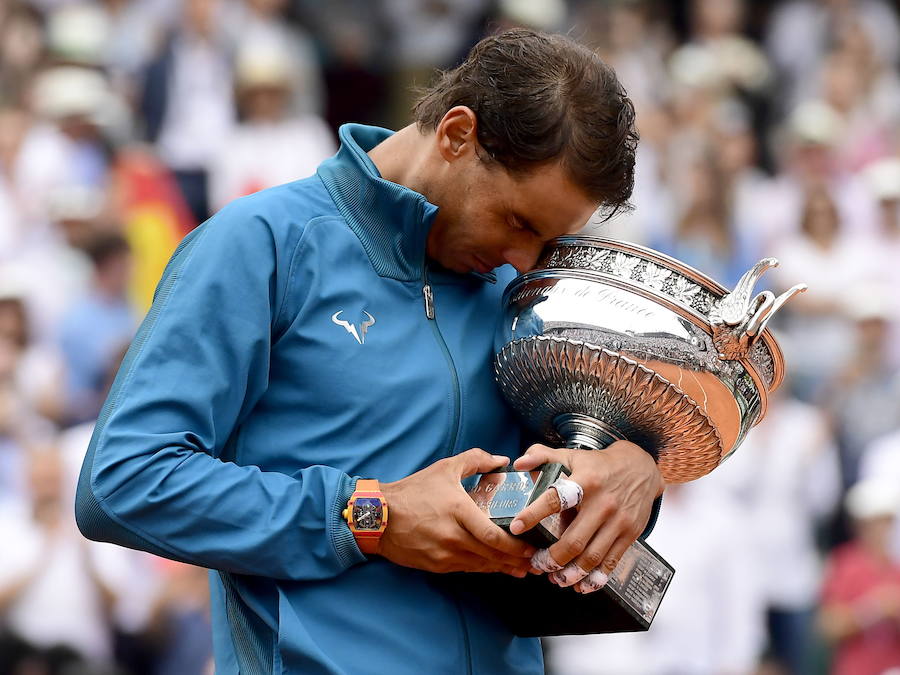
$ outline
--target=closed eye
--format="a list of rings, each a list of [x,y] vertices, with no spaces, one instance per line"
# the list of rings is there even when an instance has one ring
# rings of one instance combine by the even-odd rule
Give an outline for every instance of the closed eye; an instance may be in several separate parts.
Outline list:
[[[533,227],[529,221],[519,216],[513,215],[510,221],[512,229],[520,231],[525,231],[535,236],[540,236],[539,232]]]

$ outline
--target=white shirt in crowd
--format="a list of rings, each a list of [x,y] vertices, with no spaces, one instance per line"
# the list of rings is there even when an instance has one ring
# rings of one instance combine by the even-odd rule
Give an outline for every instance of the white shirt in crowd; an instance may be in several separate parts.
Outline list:
[[[206,170],[225,137],[230,131],[234,122],[233,84],[231,67],[223,49],[218,45],[186,34],[175,40],[173,66],[168,95],[168,103],[158,144],[160,156],[167,165],[176,170]]]
[[[758,572],[751,540],[743,526],[746,514],[727,494],[717,494],[695,483],[668,487],[660,516],[648,543],[675,568],[675,575],[648,632],[561,637],[549,639],[549,661],[554,673],[561,675],[711,675],[725,673],[752,673],[763,646],[763,608],[760,601]]]
[[[215,211],[234,199],[259,190],[310,176],[315,173],[317,165],[337,151],[333,135],[324,121],[317,116],[310,115],[275,123],[243,124],[236,128],[221,145],[210,170],[210,203]]]
[[[879,479],[895,486],[900,485],[900,429],[894,432],[882,437],[871,444],[863,454],[860,464],[860,479]],[[900,509],[898,509],[892,540],[892,550],[896,559],[900,562]]]
[[[92,565],[108,584],[124,593],[128,587],[124,581],[130,578],[126,550],[107,544],[86,541],[75,528],[74,519],[52,534],[34,525],[27,509],[14,510],[7,504],[0,513],[0,536],[4,542],[15,542],[14,546],[0,546],[0,587],[14,583],[26,575],[34,573],[28,585],[12,603],[5,616],[7,626],[19,636],[34,645],[45,648],[60,644],[69,646],[90,660],[107,661],[111,658],[111,637],[100,593],[90,574],[88,565]]]
[[[779,610],[807,610],[815,604],[820,583],[821,563],[814,539],[815,526],[832,511],[840,496],[840,469],[837,451],[824,416],[815,408],[792,398],[772,397],[766,418],[752,430],[738,450],[704,481],[712,489],[729,491],[748,511],[740,529],[752,541],[754,564],[761,572],[763,597],[767,605]]]

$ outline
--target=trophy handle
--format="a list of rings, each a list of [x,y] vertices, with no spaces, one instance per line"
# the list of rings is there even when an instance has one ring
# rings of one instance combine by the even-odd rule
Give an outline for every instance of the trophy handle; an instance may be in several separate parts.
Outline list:
[[[754,286],[766,270],[779,265],[776,258],[764,258],[741,277],[734,290],[724,296],[712,306],[708,318],[714,341],[720,359],[737,360],[746,358],[751,348],[765,328],[768,322],[778,309],[793,296],[806,290],[806,284],[798,284],[776,298],[771,291],[764,291],[752,298]]]

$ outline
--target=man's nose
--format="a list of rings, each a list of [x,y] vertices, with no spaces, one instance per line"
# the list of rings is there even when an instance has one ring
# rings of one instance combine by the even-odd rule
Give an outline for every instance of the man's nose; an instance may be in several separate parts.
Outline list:
[[[514,267],[520,275],[534,268],[538,260],[543,249],[543,244],[525,248],[520,247],[508,249],[503,252],[503,257],[506,262]]]

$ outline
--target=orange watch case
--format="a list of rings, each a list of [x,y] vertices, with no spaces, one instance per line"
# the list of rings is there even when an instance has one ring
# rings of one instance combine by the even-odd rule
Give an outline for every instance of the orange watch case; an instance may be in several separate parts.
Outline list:
[[[359,479],[356,488],[348,501],[347,507],[342,514],[351,530],[361,551],[367,554],[374,554],[377,550],[379,541],[387,525],[388,519],[388,506],[377,480],[367,479]],[[372,527],[360,527],[357,521],[363,514],[361,509],[366,509],[372,520]]]

